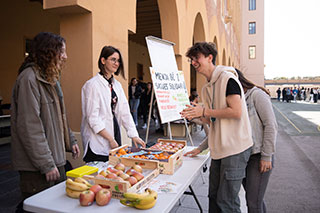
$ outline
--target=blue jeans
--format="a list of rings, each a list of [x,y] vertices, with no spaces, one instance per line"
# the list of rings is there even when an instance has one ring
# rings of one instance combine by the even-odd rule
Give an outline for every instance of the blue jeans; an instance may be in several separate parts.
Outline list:
[[[272,170],[268,171],[269,172],[260,173],[259,169],[260,167],[261,154],[259,153],[250,156],[246,170],[246,178],[243,179],[243,185],[246,192],[246,199],[248,210],[249,213],[265,213],[266,211],[266,207],[263,199],[271,173]],[[272,161],[272,168],[273,166],[273,159]]]
[[[131,98],[129,104],[130,102],[130,110],[132,114],[135,125],[138,126],[138,109],[140,101],[140,99]]]
[[[243,178],[245,177],[246,168],[251,152],[251,147],[241,153],[217,160],[211,160],[210,172],[209,179],[209,213],[218,213],[222,212],[225,213],[230,212],[234,212],[241,213],[240,208],[240,200],[238,194],[239,193]]]

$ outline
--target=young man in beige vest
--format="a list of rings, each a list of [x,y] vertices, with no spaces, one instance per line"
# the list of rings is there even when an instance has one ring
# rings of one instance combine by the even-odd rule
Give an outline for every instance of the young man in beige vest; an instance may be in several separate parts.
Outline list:
[[[195,156],[205,149],[209,147],[212,160],[211,163],[209,181],[209,212],[240,212],[240,201],[238,195],[241,186],[242,180],[245,176],[245,171],[253,143],[252,141],[250,121],[249,121],[243,89],[238,79],[236,71],[233,67],[219,66],[214,65],[217,54],[216,46],[212,43],[202,42],[193,45],[188,51],[186,55],[190,60],[194,68],[207,79],[207,84],[205,84],[202,90],[202,94],[204,107],[200,105],[194,104],[196,106],[187,105],[187,108],[181,112],[181,115],[189,120],[197,117],[201,118],[203,122],[207,122],[210,126],[208,140],[204,141],[199,147],[185,154],[192,157]]]

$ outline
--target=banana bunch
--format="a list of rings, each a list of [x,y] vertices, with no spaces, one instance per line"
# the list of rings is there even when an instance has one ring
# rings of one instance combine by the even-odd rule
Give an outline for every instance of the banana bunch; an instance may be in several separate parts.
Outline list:
[[[66,193],[69,197],[74,198],[79,198],[81,192],[89,189],[92,185],[89,183],[84,179],[80,177],[78,177],[73,181],[72,179],[68,178],[66,182]]]
[[[120,203],[126,206],[138,208],[136,209],[149,209],[153,207],[156,203],[157,197],[157,192],[149,188],[147,188],[144,193],[124,193],[124,198],[120,200]]]

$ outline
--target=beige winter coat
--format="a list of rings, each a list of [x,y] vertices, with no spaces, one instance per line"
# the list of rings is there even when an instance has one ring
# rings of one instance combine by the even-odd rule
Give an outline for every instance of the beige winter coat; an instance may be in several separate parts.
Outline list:
[[[12,162],[14,169],[22,171],[39,171],[42,173],[46,173],[56,167],[65,165],[66,161],[66,144],[68,149],[76,142],[74,135],[69,129],[67,123],[63,97],[59,82],[53,85],[44,80],[34,68],[28,67],[18,76],[13,90],[12,103],[11,127],[12,143]]]

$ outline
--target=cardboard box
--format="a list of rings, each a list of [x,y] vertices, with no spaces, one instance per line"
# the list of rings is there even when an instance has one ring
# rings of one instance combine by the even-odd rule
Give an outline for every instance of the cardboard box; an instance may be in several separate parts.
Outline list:
[[[111,190],[112,192],[112,198],[120,199],[123,198],[123,193],[126,192],[137,192],[150,182],[153,179],[159,175],[159,162],[155,161],[148,161],[137,159],[115,158],[110,159],[109,157],[109,165],[114,166],[118,163],[120,162],[124,164],[126,166],[126,170],[130,168],[134,165],[136,164],[142,167],[143,168],[143,172],[144,178],[131,187],[129,183],[130,182],[110,179],[104,178],[96,178],[95,176],[87,175],[83,176],[83,178],[87,180],[92,184],[99,184],[103,186],[103,187]]]
[[[184,148],[181,149],[174,153],[175,152],[170,153],[173,154],[166,160],[157,160],[159,163],[159,172],[162,174],[167,174],[171,175],[182,165],[183,161],[183,154],[186,147],[186,141],[178,140],[158,139],[158,142],[162,141],[164,142],[177,143],[181,143],[185,144]],[[120,159],[118,158],[125,159],[129,159],[133,160],[138,158],[135,158],[119,157],[115,154],[122,148],[122,149],[131,148],[127,145],[123,145],[123,146],[110,150],[109,160],[115,161],[115,159]],[[155,151],[157,150],[144,149],[142,150],[151,151]],[[145,161],[149,161],[149,159],[144,159]]]
[[[172,137],[188,137],[186,128],[185,123],[170,123]],[[168,126],[166,123],[164,126],[164,136],[168,136],[169,134],[167,130],[168,130]],[[189,123],[187,124],[190,134],[192,133],[192,125]]]

